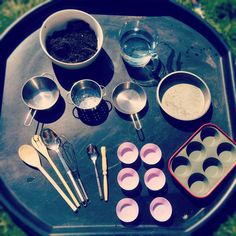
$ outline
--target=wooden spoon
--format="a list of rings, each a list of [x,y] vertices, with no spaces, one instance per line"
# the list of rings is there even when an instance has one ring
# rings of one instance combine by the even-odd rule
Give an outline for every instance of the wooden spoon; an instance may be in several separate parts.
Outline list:
[[[37,152],[32,146],[28,145],[23,145],[18,149],[18,153],[22,161],[23,161],[27,164],[38,169],[48,180],[51,183],[61,196],[71,208],[73,211],[77,211],[77,208],[65,194],[61,189],[46,171],[42,166],[40,160],[39,156]]]
[[[40,136],[38,135],[34,135],[31,140],[31,142],[34,148],[45,157],[56,173],[64,186],[71,197],[76,206],[79,207],[80,205],[80,204],[64,178],[52,160],[48,153],[47,149],[42,140]]]

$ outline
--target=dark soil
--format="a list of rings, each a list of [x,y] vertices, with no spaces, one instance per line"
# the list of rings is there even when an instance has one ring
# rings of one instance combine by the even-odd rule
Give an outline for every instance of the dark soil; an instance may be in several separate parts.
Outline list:
[[[97,50],[97,38],[95,33],[90,27],[87,23],[81,20],[75,20],[68,22],[66,29],[58,31],[55,31],[52,35],[47,38],[46,43],[46,47],[50,55],[57,60],[62,61],[68,63],[75,63],[87,60],[95,54]]]

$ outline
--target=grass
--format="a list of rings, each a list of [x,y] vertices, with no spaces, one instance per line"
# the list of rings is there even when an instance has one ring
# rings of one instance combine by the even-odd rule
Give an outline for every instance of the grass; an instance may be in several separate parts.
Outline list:
[[[230,47],[234,55],[235,58],[236,56],[236,0],[201,0],[202,9],[204,12],[206,21],[212,25],[222,36],[228,44]],[[188,7],[191,8],[191,5],[190,0],[178,0],[176,1]]]
[[[202,8],[204,12],[206,21],[208,21],[224,38],[232,49],[234,56],[236,56],[236,0],[201,0]],[[40,3],[45,2],[42,0],[3,0],[0,6],[0,34],[14,21],[27,11]],[[236,235],[236,221],[235,204],[231,200],[233,211],[231,208],[231,213],[227,216],[222,217],[222,213],[219,217],[223,222],[218,228],[215,224],[212,235],[217,236],[231,236]],[[17,227],[7,213],[2,209],[0,211],[0,236],[24,236],[25,234],[21,229]],[[190,0],[178,0],[176,1],[182,4],[189,8],[191,8]],[[206,234],[209,236],[212,234]]]
[[[1,209],[0,212],[0,235],[3,236],[25,236],[25,234],[21,229],[16,226],[10,217],[5,211]]]

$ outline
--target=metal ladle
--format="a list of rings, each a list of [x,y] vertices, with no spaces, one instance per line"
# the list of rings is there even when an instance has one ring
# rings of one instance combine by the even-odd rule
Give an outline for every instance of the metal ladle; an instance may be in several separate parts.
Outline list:
[[[41,131],[41,137],[45,145],[50,149],[56,152],[67,174],[72,183],[75,190],[79,197],[81,202],[86,205],[86,204],[85,200],[78,187],[73,176],[71,171],[67,165],[60,151],[60,149],[61,141],[59,137],[52,129],[46,128]]]
[[[95,171],[96,179],[99,193],[100,199],[103,199],[103,196],[100,182],[97,168],[96,163],[96,162],[98,155],[97,149],[95,145],[91,144],[89,144],[87,148],[87,153],[89,157],[93,163]]]
[[[58,192],[61,196],[71,208],[73,211],[77,211],[77,208],[66,195],[51,177],[42,166],[40,160],[39,156],[37,152],[32,146],[28,145],[23,145],[19,148],[18,153],[19,155],[22,161],[23,161],[27,164],[40,170],[40,171],[48,180]]]

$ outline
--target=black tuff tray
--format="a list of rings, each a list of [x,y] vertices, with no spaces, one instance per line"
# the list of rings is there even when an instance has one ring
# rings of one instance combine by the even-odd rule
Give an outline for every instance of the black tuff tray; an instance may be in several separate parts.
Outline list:
[[[234,186],[234,176],[233,172],[221,183],[211,197],[203,200],[195,199],[182,190],[170,175],[167,164],[169,158],[192,133],[204,123],[211,122],[219,126],[232,138],[236,138],[235,116],[236,100],[233,60],[230,50],[215,31],[207,24],[198,17],[173,1],[99,1],[95,0],[67,1],[58,0],[46,2],[25,15],[12,25],[0,38],[0,83],[1,93],[0,146],[1,202],[13,216],[31,232],[42,235],[104,235],[108,234],[141,235],[154,235],[191,233],[205,223],[214,215],[233,192]],[[74,82],[82,78],[90,78],[105,86],[107,90],[106,100],[110,100],[112,89],[120,82],[131,79],[122,60],[119,55],[119,47],[117,39],[117,33],[124,21],[143,15],[145,21],[157,29],[162,42],[159,48],[159,54],[167,73],[177,70],[186,70],[197,74],[208,84],[212,97],[212,104],[210,109],[204,117],[194,122],[178,122],[165,115],[160,109],[156,101],[156,87],[144,87],[148,97],[148,105],[141,115],[141,121],[143,125],[143,134],[139,138],[130,120],[117,114],[114,108],[109,112],[109,103],[104,104],[101,117],[93,124],[86,115],[80,114],[81,119],[75,118],[72,114],[73,106],[65,102],[65,95]],[[79,209],[77,214],[73,213],[40,172],[25,165],[19,158],[17,152],[20,145],[30,143],[30,139],[40,126],[35,120],[30,127],[24,127],[23,122],[28,109],[21,100],[21,88],[26,79],[44,72],[55,74],[61,92],[61,96],[58,102],[50,111],[38,112],[36,119],[47,126],[66,136],[75,146],[82,179],[86,187],[91,203],[88,207]],[[38,39],[39,29],[43,21],[52,13],[65,8],[73,8],[82,10],[92,14],[100,23],[104,31],[104,44],[102,53],[95,63],[88,68],[80,71],[66,71],[52,64],[42,51]],[[117,173],[122,167],[116,155],[117,148],[124,141],[134,142],[140,150],[145,143],[154,142],[161,147],[163,155],[160,168],[165,172],[167,179],[167,187],[159,194],[168,199],[173,207],[173,215],[170,221],[164,224],[159,224],[153,220],[149,212],[149,205],[154,196],[149,194],[143,183],[143,177],[145,169],[141,162],[136,168],[140,176],[142,189],[134,197],[140,207],[140,215],[138,221],[131,225],[123,225],[116,216],[115,209],[116,203],[125,196],[119,187],[116,180]],[[107,148],[109,171],[109,199],[108,203],[99,200],[93,167],[86,154],[86,146],[90,143],[96,144],[99,148],[104,144]],[[43,165],[53,178],[57,178],[46,161],[41,157]],[[54,153],[50,153],[58,166],[62,170],[61,166]],[[98,158],[98,167],[101,176],[101,157]]]

